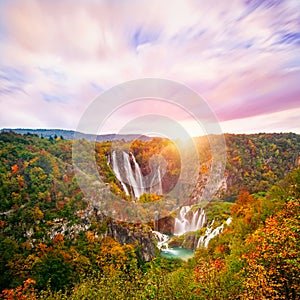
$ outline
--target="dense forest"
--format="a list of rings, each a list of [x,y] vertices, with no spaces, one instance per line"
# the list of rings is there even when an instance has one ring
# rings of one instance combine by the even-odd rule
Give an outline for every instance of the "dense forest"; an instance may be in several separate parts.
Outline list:
[[[300,299],[300,159],[300,136],[292,133],[280,134],[225,135],[226,143],[227,162],[224,176],[225,184],[213,200],[206,207],[209,220],[230,216],[232,221],[221,234],[211,240],[207,248],[197,248],[194,257],[187,262],[177,259],[168,259],[161,256],[156,246],[157,242],[151,233],[155,224],[128,224],[116,221],[104,215],[85,198],[77,183],[72,162],[72,147],[74,143],[89,144],[86,140],[74,141],[55,136],[47,138],[31,134],[22,135],[4,131],[0,136],[0,286],[2,299]],[[120,141],[120,147],[129,148],[142,168],[143,175],[149,173],[148,159],[154,154],[163,153],[168,163],[163,183],[164,191],[171,189],[180,171],[178,152],[171,141],[158,138],[154,138],[148,141],[136,140],[132,142]],[[95,157],[100,175],[113,193],[131,201],[107,162],[112,145],[112,141],[103,141],[95,145]],[[202,171],[209,167],[209,145],[206,138],[200,138],[194,140],[201,155]],[[135,201],[156,201],[160,196],[145,194]]]

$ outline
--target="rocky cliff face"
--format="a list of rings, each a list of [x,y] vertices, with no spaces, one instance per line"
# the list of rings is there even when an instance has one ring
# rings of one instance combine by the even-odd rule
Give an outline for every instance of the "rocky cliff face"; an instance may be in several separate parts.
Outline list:
[[[171,239],[169,243],[169,247],[182,247],[186,249],[193,250],[195,250],[196,249],[199,238],[196,232],[187,232],[187,233],[181,236],[176,236]]]
[[[151,229],[144,226],[134,227],[129,228],[125,226],[116,223],[112,221],[108,225],[108,230],[107,235],[112,237],[117,240],[121,244],[132,244],[136,246],[137,250],[137,254],[140,260],[145,261],[151,261],[155,256],[155,239]]]
[[[175,218],[171,216],[167,216],[169,217],[162,218],[158,220],[157,224],[157,228],[154,229],[162,233],[167,234],[172,234],[173,236],[174,232]]]
[[[67,238],[72,240],[76,238],[80,232],[90,230],[91,225],[96,223],[101,225],[102,223],[101,230],[94,233],[99,237],[109,236],[117,240],[121,244],[132,244],[137,250],[138,259],[145,262],[150,261],[156,256],[156,241],[151,229],[149,226],[143,225],[135,226],[131,224],[119,223],[108,218],[98,209],[96,205],[89,203],[88,207],[85,210],[77,212],[81,219],[75,223],[77,224],[71,224],[69,220],[65,219],[56,219],[52,221],[52,225],[47,233],[51,240],[59,233]],[[29,227],[26,231],[26,236],[32,245],[36,242],[32,237],[34,231],[32,227]]]

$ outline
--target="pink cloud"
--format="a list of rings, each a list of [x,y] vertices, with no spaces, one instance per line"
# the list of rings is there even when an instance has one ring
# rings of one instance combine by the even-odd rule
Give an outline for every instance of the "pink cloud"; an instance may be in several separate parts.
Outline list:
[[[299,44],[295,41],[284,42],[283,35],[299,32],[300,6],[294,1],[285,0],[276,6],[269,8],[262,6],[252,9],[243,1],[215,1],[211,2],[187,1],[172,1],[172,5],[167,1],[79,1],[75,6],[73,1],[21,1],[14,0],[1,2],[0,24],[3,28],[1,38],[3,42],[1,48],[0,66],[10,66],[23,71],[26,81],[23,86],[25,94],[18,93],[2,96],[0,100],[2,118],[0,126],[29,126],[32,119],[32,126],[75,127],[83,111],[97,94],[96,90],[90,87],[91,81],[105,89],[128,80],[146,77],[159,77],[178,81],[191,87],[201,95],[215,111],[221,121],[238,120],[299,107],[300,88],[298,83],[300,79]],[[63,103],[48,103],[43,100],[42,94],[56,95],[67,100]],[[141,112],[142,107],[130,107],[123,111],[124,119]],[[47,75],[39,70],[45,69],[54,74],[63,74],[63,78]],[[168,107],[161,107],[162,112],[170,112]],[[151,111],[151,105],[145,104],[146,109]],[[5,82],[8,87],[16,85]],[[179,116],[178,112],[173,112],[174,116]],[[0,77],[0,84],[4,84]],[[123,119],[120,112],[119,119]]]

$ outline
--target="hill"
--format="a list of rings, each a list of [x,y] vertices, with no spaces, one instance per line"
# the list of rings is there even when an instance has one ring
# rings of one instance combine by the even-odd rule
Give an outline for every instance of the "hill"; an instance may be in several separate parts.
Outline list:
[[[25,296],[29,299],[80,299],[84,298],[129,299],[133,297],[155,299],[261,299],[265,298],[298,299],[300,267],[299,222],[300,174],[299,168],[300,136],[295,134],[226,135],[227,166],[225,172],[224,186],[208,207],[210,215],[217,220],[225,211],[232,216],[232,222],[221,235],[211,240],[208,247],[198,249],[193,260],[187,263],[176,260],[170,260],[159,257],[152,231],[154,224],[130,224],[115,221],[108,217],[84,196],[75,179],[75,171],[72,164],[72,143],[77,142],[59,138],[47,138],[29,134],[22,135],[11,132],[1,132],[0,137],[0,279],[3,299]],[[140,165],[143,173],[147,174],[147,158],[163,149],[170,162],[165,189],[180,169],[179,165],[171,163],[171,157],[176,155],[170,141],[155,138],[149,141],[120,142],[121,147],[130,149]],[[114,194],[126,195],[107,161],[111,148],[111,142],[104,141],[96,145],[95,156],[100,175]],[[204,138],[198,138],[198,146],[203,156],[202,164],[209,167],[209,150]],[[143,201],[155,201],[155,197],[143,195]],[[194,193],[200,193],[201,179]],[[82,145],[88,145],[88,141],[78,141]],[[84,161],[86,154],[83,150],[81,154]]]
[[[24,135],[29,134],[37,135],[40,137],[51,138],[60,137],[67,140],[84,139],[90,141],[94,141],[95,139],[95,135],[78,132],[73,130],[53,129],[37,129],[15,128],[16,129],[8,128],[2,128],[0,132],[13,132]],[[144,141],[148,141],[152,139],[144,135],[132,134],[106,134],[104,135],[96,135],[96,141],[100,142],[103,141],[115,141],[119,140],[130,141],[137,139],[143,140]]]

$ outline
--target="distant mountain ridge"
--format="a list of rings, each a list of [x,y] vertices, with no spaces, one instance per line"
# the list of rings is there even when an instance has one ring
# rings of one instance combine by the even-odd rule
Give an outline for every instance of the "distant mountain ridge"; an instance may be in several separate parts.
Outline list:
[[[33,134],[47,138],[54,138],[55,136],[60,137],[67,140],[81,139],[90,140],[88,141],[95,140],[95,135],[91,134],[82,133],[77,131],[72,130],[56,129],[41,129],[11,128],[2,128],[0,132],[13,132],[24,135],[27,134]],[[149,141],[153,138],[145,135],[133,134],[105,134],[103,135],[97,135],[96,139],[98,142],[105,141],[111,141],[122,140],[127,141],[136,140]]]

